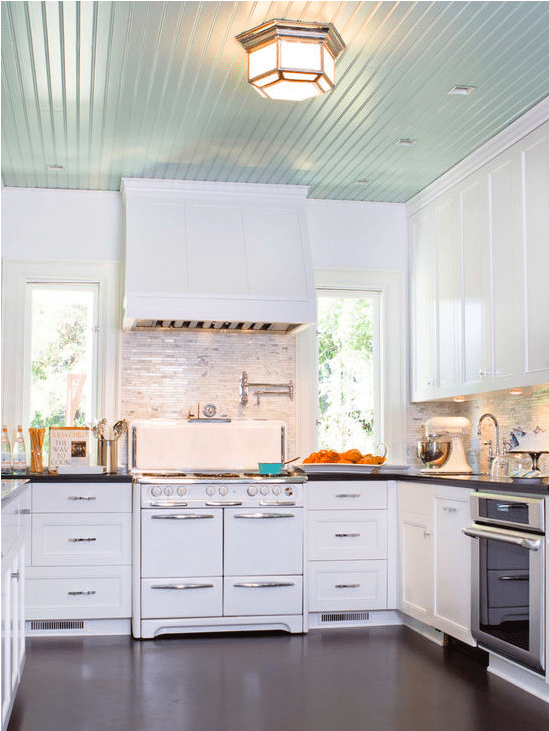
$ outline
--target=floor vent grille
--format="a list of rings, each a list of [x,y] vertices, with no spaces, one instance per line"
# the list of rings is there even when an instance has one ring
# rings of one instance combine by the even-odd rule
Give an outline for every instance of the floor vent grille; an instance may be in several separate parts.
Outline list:
[[[84,629],[85,625],[83,620],[32,620],[27,623],[28,627],[31,631],[50,630],[79,630]]]
[[[333,622],[356,621],[360,621],[369,620],[369,612],[361,611],[357,612],[350,612],[328,613],[323,613],[321,616],[321,623]]]

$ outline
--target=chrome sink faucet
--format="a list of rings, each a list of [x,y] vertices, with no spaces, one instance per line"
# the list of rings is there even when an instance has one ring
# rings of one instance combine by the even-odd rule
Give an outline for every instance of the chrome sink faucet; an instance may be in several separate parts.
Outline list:
[[[485,419],[491,419],[493,423],[495,431],[495,450],[493,447],[493,442],[489,440],[482,442],[488,446],[489,472],[491,471],[492,464],[495,458],[500,455],[499,438],[499,425],[495,416],[490,413],[485,413],[481,415],[478,422],[477,433],[480,440],[482,437],[482,425]]]

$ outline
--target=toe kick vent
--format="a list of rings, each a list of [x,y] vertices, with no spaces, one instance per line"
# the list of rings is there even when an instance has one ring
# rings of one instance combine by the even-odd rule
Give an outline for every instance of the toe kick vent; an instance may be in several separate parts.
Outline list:
[[[321,616],[321,622],[324,623],[336,622],[355,621],[360,621],[369,620],[369,612],[363,611],[353,612],[323,613]]]
[[[31,620],[27,622],[27,626],[30,631],[64,630],[79,630],[84,629],[85,625],[83,620]]]

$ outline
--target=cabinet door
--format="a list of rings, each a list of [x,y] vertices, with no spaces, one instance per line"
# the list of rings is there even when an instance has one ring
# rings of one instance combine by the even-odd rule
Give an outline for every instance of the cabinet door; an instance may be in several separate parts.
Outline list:
[[[488,235],[488,192],[485,175],[477,174],[467,179],[460,193],[461,213],[461,230],[463,265],[463,378],[464,386],[475,389],[482,388],[482,382],[491,376],[492,368],[492,350],[491,337],[492,327],[490,285],[490,255]]]
[[[420,211],[411,218],[409,231],[410,241],[410,264],[411,278],[410,282],[412,343],[411,358],[412,401],[419,401],[433,398],[435,383],[435,354],[438,348],[436,337],[437,333],[436,268],[436,253],[434,229],[434,215],[431,209]]]
[[[400,547],[400,609],[405,613],[428,624],[432,621],[433,586],[432,575],[432,519],[428,516],[418,513],[401,511],[399,521]]]
[[[451,497],[435,494],[434,503],[434,575],[435,579],[433,603],[433,623],[436,628],[471,645],[477,645],[471,635],[471,555],[470,540],[461,532],[470,522],[468,491],[456,487],[456,494]]]
[[[461,364],[461,301],[462,293],[461,256],[459,230],[459,197],[455,194],[444,197],[436,206],[437,276],[437,342],[438,380],[435,386],[436,393],[443,395],[448,392],[455,393],[462,381]]]
[[[547,274],[549,265],[549,123],[529,136],[529,144],[521,149],[522,189],[522,218],[523,247],[525,267],[523,288],[524,292],[524,359],[523,370],[528,384],[542,383],[549,380],[549,288],[547,284]]]

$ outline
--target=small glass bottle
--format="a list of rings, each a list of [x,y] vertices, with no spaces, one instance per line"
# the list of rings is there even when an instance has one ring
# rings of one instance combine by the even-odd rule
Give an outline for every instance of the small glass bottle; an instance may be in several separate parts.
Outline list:
[[[15,475],[21,475],[26,473],[27,469],[27,464],[26,449],[22,429],[22,425],[18,425],[18,430],[12,453],[12,473]]]
[[[1,447],[1,475],[10,475],[12,472],[12,459],[11,448],[8,433],[7,426],[2,426]]]

